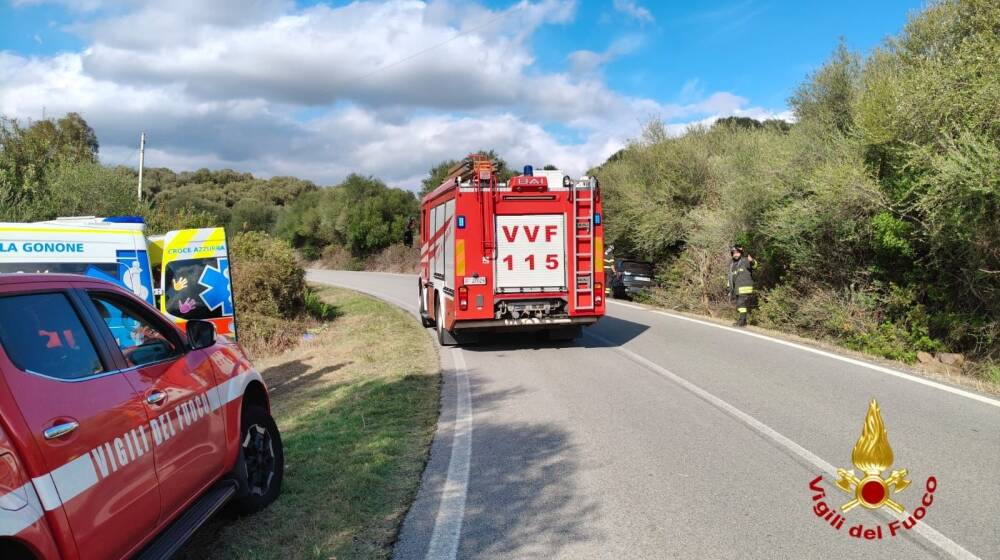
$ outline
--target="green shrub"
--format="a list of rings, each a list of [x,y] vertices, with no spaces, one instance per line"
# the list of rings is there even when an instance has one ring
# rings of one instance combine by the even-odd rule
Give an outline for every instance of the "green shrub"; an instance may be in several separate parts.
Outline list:
[[[305,311],[305,297],[306,291],[305,272],[288,243],[259,232],[249,232],[233,236],[230,240],[230,255],[234,296],[237,300],[238,313],[249,313],[272,317],[289,319],[298,317]]]
[[[311,288],[307,288],[304,301],[306,311],[308,315],[318,320],[331,320],[340,315],[339,309],[335,306],[325,302],[319,294]]]

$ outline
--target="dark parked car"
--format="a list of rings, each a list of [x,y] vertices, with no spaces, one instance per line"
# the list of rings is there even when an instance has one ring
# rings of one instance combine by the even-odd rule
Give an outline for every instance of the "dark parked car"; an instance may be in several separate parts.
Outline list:
[[[638,261],[622,259],[615,262],[616,274],[611,282],[612,296],[618,299],[629,299],[637,293],[648,291],[652,285],[653,275],[653,268],[650,263]]]

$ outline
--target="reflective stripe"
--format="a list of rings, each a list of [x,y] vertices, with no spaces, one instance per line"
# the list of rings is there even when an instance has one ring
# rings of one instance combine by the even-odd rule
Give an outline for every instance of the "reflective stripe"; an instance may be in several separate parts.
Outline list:
[[[0,536],[13,535],[31,524],[41,516],[41,510],[49,511],[57,509],[67,502],[99,483],[98,474],[90,455],[86,453],[43,475],[32,479],[31,483],[13,492],[0,496]],[[213,412],[220,407],[241,397],[249,383],[255,380],[263,382],[261,375],[252,367],[238,375],[208,389],[206,397]],[[13,513],[2,507],[18,500],[22,489],[27,496],[29,504]],[[37,514],[25,513],[32,504],[36,504]],[[21,528],[13,532],[5,532],[17,527]]]
[[[753,286],[741,286],[743,287],[738,287],[738,294],[748,294],[753,293]]]
[[[251,381],[256,380],[263,382],[260,374],[254,369],[250,369],[223,383],[218,386],[219,393],[223,403],[227,404],[243,395],[246,387]]]
[[[50,472],[51,478],[59,495],[60,502],[64,503],[88,489],[98,482],[97,473],[89,455],[83,455]]]
[[[22,486],[0,497],[0,536],[14,536],[35,523],[43,516],[43,509],[34,488],[31,483],[27,483]],[[19,509],[11,509],[15,506]]]
[[[39,477],[33,478],[32,482],[42,505],[46,511],[50,511],[61,506],[61,502],[51,474],[46,474]]]

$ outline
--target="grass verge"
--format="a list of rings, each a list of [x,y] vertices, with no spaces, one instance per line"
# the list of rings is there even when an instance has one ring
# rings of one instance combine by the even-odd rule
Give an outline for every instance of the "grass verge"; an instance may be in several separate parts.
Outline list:
[[[404,515],[415,496],[436,424],[440,389],[439,364],[434,344],[411,316],[387,303],[347,290],[321,287],[317,295],[336,308],[337,317],[310,340],[285,353],[258,361],[257,366],[271,389],[273,411],[285,445],[286,469],[282,495],[272,506],[257,515],[236,519],[222,514],[200,530],[179,556],[194,559],[312,559],[387,558]]]

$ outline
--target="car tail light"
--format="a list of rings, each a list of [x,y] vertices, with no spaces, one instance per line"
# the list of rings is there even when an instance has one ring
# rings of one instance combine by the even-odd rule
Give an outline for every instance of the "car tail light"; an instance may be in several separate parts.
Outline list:
[[[467,286],[462,286],[458,288],[459,309],[465,312],[468,308],[469,303],[468,290]]]
[[[597,282],[594,286],[594,300],[596,306],[602,305],[604,297],[604,288],[603,283]]]

